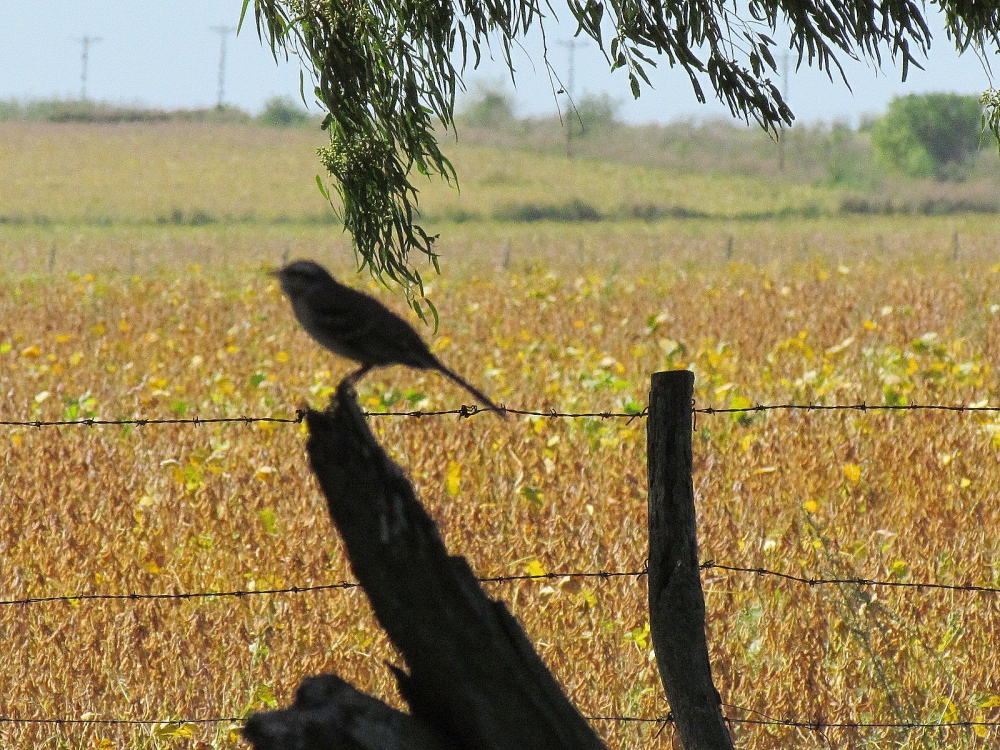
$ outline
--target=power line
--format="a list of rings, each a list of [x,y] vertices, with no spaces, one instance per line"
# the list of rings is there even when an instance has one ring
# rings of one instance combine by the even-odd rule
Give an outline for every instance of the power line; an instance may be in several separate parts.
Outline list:
[[[566,121],[566,158],[572,158],[573,122],[573,114],[577,112],[573,97],[575,86],[575,53],[577,48],[581,48],[586,45],[574,37],[567,41],[556,41],[558,45],[568,49],[568,69],[567,84],[564,90],[569,100],[570,105]]]
[[[218,91],[217,108],[221,110],[224,104],[225,79],[226,46],[228,36],[238,30],[234,27],[222,26],[214,26],[209,29],[220,35],[220,50],[218,76]]]
[[[103,38],[86,35],[75,40],[82,43],[81,62],[81,101],[87,101],[87,85],[89,61],[89,51],[91,44],[95,44],[100,42]]]

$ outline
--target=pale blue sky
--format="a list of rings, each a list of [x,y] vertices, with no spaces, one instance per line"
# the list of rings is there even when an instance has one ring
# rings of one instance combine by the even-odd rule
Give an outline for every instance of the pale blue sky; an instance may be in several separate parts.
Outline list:
[[[82,36],[101,37],[90,49],[87,92],[90,99],[168,107],[204,107],[216,103],[220,37],[209,27],[237,25],[241,0],[126,2],[111,0],[35,0],[31,2],[0,0],[0,98],[78,97],[80,90]],[[899,71],[888,64],[881,73],[860,62],[845,64],[853,92],[838,79],[831,83],[824,74],[813,71],[792,72],[788,80],[789,100],[800,122],[841,119],[856,123],[860,114],[881,111],[893,95],[924,91],[954,91],[977,95],[990,85],[990,78],[975,55],[957,56],[942,32],[938,32],[925,71],[912,70],[906,83],[901,83]],[[725,115],[726,109],[715,101],[698,105],[683,72],[663,67],[652,74],[655,90],[646,90],[639,101],[632,101],[624,74],[612,76],[593,42],[576,50],[575,95],[607,93],[622,101],[622,115],[632,122],[667,121],[680,117]],[[225,101],[256,112],[271,95],[298,95],[298,62],[276,64],[258,40],[251,13],[241,35],[228,37]],[[525,40],[525,52],[516,56],[518,109],[521,114],[554,113],[556,105],[543,64],[539,38]],[[572,24],[547,26],[550,61],[565,81],[568,70],[568,50],[553,43],[571,39]],[[505,66],[487,60],[480,70],[467,73],[467,82],[504,78]],[[1000,75],[1000,55],[995,51],[989,56],[995,78]],[[940,26],[935,15],[932,28]]]

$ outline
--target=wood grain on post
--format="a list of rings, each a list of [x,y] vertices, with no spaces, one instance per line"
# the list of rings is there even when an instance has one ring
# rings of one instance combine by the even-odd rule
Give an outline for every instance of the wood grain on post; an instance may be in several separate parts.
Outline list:
[[[647,429],[649,539],[648,578],[651,635],[661,679],[685,750],[732,750],[733,744],[721,710],[721,700],[712,680],[705,630],[705,606],[700,577],[692,471],[692,405],[694,374],[688,371],[657,372],[652,376]]]

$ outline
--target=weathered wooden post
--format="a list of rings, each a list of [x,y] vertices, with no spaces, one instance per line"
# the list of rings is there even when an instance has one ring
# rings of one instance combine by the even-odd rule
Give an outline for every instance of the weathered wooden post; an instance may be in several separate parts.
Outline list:
[[[310,436],[306,447],[333,521],[344,542],[353,571],[369,599],[376,616],[407,666],[393,668],[402,696],[411,709],[408,715],[358,691],[338,676],[324,675],[304,679],[290,708],[255,715],[248,720],[244,734],[257,750],[328,750],[335,747],[368,750],[607,750],[565,695],[532,646],[527,635],[503,603],[487,598],[465,558],[449,555],[435,525],[418,500],[403,470],[390,459],[372,434],[349,386],[340,384],[334,410],[306,413]]]
[[[692,471],[692,405],[694,374],[688,371],[657,372],[652,376],[647,429],[649,545],[648,571],[650,628],[659,671],[685,750],[732,750],[733,743],[721,711],[721,700],[712,680],[705,630],[705,604],[700,578]]]

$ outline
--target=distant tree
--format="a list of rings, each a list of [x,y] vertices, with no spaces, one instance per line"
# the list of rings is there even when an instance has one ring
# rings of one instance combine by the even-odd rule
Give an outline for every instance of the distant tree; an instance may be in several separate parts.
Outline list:
[[[873,124],[871,132],[872,142],[882,162],[910,176],[946,178],[959,174],[961,168],[977,151],[982,138],[983,107],[979,97],[950,93],[911,94],[894,98],[890,103],[886,113]]]
[[[257,116],[257,120],[260,124],[270,127],[287,128],[305,125],[310,119],[308,112],[289,97],[276,96],[267,100],[261,113]]]
[[[459,115],[459,120],[469,125],[480,127],[496,127],[510,124],[515,118],[514,101],[512,94],[500,83],[495,81],[477,81],[475,85],[475,93],[469,97],[463,105]]]
[[[621,106],[620,102],[612,98],[606,92],[598,95],[585,95],[576,104],[576,108],[568,113],[569,127],[580,126],[584,137],[601,133],[615,126],[618,122],[618,116]]]
[[[414,221],[418,194],[409,176],[414,172],[456,180],[455,170],[439,147],[435,127],[454,128],[456,92],[461,89],[468,64],[476,68],[484,51],[501,56],[513,72],[511,52],[527,32],[540,30],[556,9],[546,0],[387,0],[377,3],[347,0],[254,0],[257,29],[276,55],[298,54],[315,81],[315,97],[328,110],[324,122],[332,142],[320,155],[340,196],[345,228],[352,233],[358,256],[377,275],[420,284],[420,276],[407,254],[415,249],[436,263],[433,237]],[[1000,16],[993,1],[941,0],[930,5],[910,0],[772,0],[676,2],[657,0],[567,0],[568,10],[578,33],[595,40],[612,69],[626,71],[632,95],[638,97],[656,56],[686,71],[697,99],[705,101],[705,82],[733,113],[773,131],[794,118],[775,83],[777,38],[787,38],[797,62],[842,75],[838,54],[881,62],[884,56],[900,62],[904,79],[911,65],[925,58],[932,36],[924,14],[940,9],[949,40],[961,51],[1000,48]],[[242,21],[252,0],[244,0]]]

